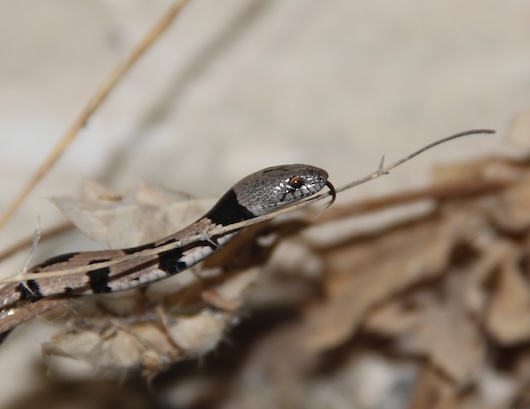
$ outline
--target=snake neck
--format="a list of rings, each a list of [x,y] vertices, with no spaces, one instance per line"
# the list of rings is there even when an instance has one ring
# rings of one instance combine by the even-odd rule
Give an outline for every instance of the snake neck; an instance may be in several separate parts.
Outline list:
[[[208,218],[213,224],[225,226],[246,220],[256,217],[256,215],[239,203],[236,193],[233,189],[231,189],[225,193],[213,207],[208,211],[204,217]]]

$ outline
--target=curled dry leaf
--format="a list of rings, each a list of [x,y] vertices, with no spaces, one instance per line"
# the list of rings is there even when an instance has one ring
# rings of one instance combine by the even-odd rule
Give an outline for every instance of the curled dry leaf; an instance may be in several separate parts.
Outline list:
[[[495,225],[510,232],[521,233],[525,232],[530,226],[530,212],[527,210],[530,203],[530,175],[525,175],[508,189],[493,198],[487,207],[487,215]]]
[[[458,277],[454,277],[452,280],[448,280],[449,287],[445,288],[442,295],[428,290],[423,294],[417,294],[417,302],[409,306],[401,306],[406,310],[411,307],[414,311],[406,311],[407,319],[406,325],[395,339],[399,349],[406,353],[425,356],[431,360],[434,366],[440,369],[457,384],[463,386],[471,384],[476,378],[477,374],[483,363],[485,349],[479,328],[471,315],[467,313],[462,299],[464,292]],[[394,318],[399,319],[399,315],[395,314]],[[414,298],[409,302],[414,303]]]
[[[106,243],[109,248],[120,248],[136,246],[170,234],[186,226],[204,214],[214,201],[210,199],[191,199],[175,201],[162,191],[149,185],[143,184],[136,191],[135,197],[123,196],[111,192],[92,182],[85,184],[84,199],[75,199],[67,197],[53,197],[52,201],[71,222],[87,236],[93,240],[99,242]],[[106,200],[111,196],[116,200]]]
[[[512,345],[524,342],[530,339],[530,287],[527,279],[522,274],[516,263],[520,258],[516,251],[512,251],[510,257],[506,257],[500,265],[498,273],[498,280],[495,288],[486,323],[488,330],[498,343],[502,345]]]
[[[436,286],[427,286],[392,299],[373,310],[367,317],[364,323],[364,328],[394,339],[400,349],[409,354],[425,356],[431,360],[432,364],[461,387],[468,385],[477,375],[483,363],[485,348],[481,331],[481,324],[486,305],[486,297],[484,283],[513,248],[508,244],[502,242],[489,245],[486,255],[470,262],[456,270],[447,272],[443,280]]]
[[[307,317],[308,331],[312,334],[306,339],[312,350],[324,350],[338,345],[354,333],[364,317],[376,304],[389,297],[418,282],[434,278],[443,272],[449,261],[449,256],[454,242],[460,240],[465,231],[461,214],[451,214],[408,225],[402,229],[387,233],[381,237],[376,236],[358,240],[330,250],[326,255],[328,272],[327,287],[328,301],[314,309]]]
[[[167,335],[167,331],[162,326],[151,323],[144,323],[138,322],[123,326],[116,322],[97,325],[96,321],[90,320],[87,324],[87,328],[82,328],[79,324],[75,329],[56,336],[51,342],[47,342],[42,345],[43,354],[50,357],[57,356],[72,358],[87,362],[98,368],[116,370],[128,370],[134,368],[141,368],[146,375],[153,375],[166,368],[183,354]]]

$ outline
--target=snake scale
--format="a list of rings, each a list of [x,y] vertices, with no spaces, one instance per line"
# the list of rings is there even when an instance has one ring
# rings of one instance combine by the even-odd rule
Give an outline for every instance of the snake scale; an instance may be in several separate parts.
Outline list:
[[[179,273],[203,260],[236,235],[240,231],[235,231],[194,241],[184,246],[177,246],[169,250],[164,249],[168,244],[178,242],[197,233],[207,231],[218,226],[226,226],[269,213],[277,209],[290,206],[318,192],[327,186],[332,196],[331,205],[336,195],[333,185],[328,181],[328,174],[325,170],[309,165],[295,164],[270,167],[251,174],[233,185],[204,216],[178,232],[154,242],[126,249],[69,253],[51,258],[31,268],[28,272],[38,273],[84,267],[94,264],[95,268],[84,272],[51,277],[35,278],[16,284],[8,285],[0,289],[0,320],[22,304],[34,303],[46,297],[91,294],[113,293],[147,285]],[[123,257],[123,261],[101,268],[101,263]],[[153,249],[149,256],[141,256],[140,253],[147,249]]]

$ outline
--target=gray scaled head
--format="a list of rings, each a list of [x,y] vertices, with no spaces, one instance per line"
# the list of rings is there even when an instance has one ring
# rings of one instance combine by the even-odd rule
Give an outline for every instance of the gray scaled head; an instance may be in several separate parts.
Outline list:
[[[334,192],[331,184],[327,181],[328,177],[328,173],[324,170],[313,166],[302,164],[293,164],[270,167],[254,173],[246,177],[234,185],[233,189],[236,195],[238,202],[254,215],[257,216],[268,213],[276,209],[290,205],[301,199],[312,195],[320,191],[326,185],[331,189],[334,197]]]

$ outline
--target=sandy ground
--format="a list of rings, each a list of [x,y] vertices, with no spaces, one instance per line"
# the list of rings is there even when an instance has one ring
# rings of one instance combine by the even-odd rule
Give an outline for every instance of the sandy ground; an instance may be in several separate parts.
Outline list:
[[[470,128],[494,128],[499,134],[493,137],[477,136],[443,146],[403,166],[387,177],[343,195],[343,201],[424,183],[433,164],[504,150],[503,139],[513,118],[530,107],[530,4],[523,1],[459,1],[431,2],[405,1],[355,2],[351,1],[193,0],[171,28],[123,81],[58,164],[0,233],[2,249],[31,234],[39,219],[43,230],[63,219],[46,198],[53,195],[79,195],[83,179],[93,178],[122,191],[142,180],[202,196],[217,196],[238,179],[256,169],[275,164],[303,162],[327,168],[335,184],[342,184],[375,169],[383,153],[391,161],[434,139]],[[169,6],[168,0],[69,0],[0,0],[0,183],[2,187],[0,210],[6,207],[113,67],[121,61]],[[39,354],[40,337],[25,336],[0,349],[0,395],[5,402],[18,395],[35,380],[32,363]],[[2,265],[2,275],[14,274],[25,261],[23,254]],[[45,257],[60,251],[79,249],[83,242],[70,241],[60,248],[44,249],[38,256]]]

